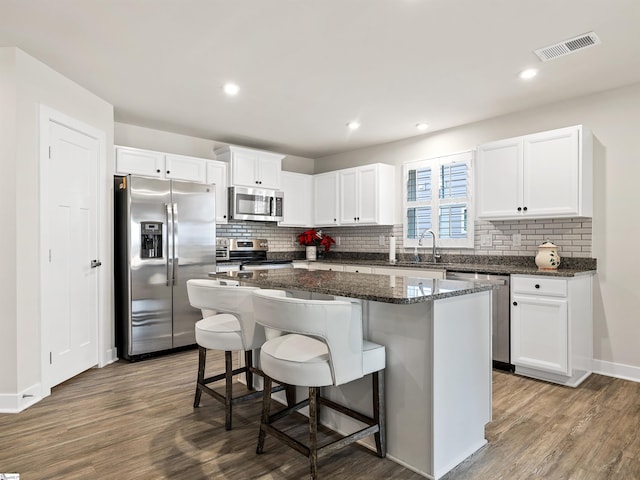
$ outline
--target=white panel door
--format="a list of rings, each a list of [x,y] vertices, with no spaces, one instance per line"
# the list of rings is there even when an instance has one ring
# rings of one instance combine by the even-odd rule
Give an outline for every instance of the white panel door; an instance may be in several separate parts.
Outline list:
[[[49,257],[43,260],[42,311],[43,347],[50,358],[43,374],[44,387],[54,386],[97,364],[98,360],[97,328],[98,320],[98,249],[98,170],[100,150],[100,140],[50,120],[49,125],[50,159],[43,164],[41,182],[46,182],[43,213],[44,243],[43,253]]]
[[[340,185],[340,214],[339,221],[341,225],[347,225],[356,224],[358,221],[358,170],[354,168],[354,169],[343,170],[339,171]]]

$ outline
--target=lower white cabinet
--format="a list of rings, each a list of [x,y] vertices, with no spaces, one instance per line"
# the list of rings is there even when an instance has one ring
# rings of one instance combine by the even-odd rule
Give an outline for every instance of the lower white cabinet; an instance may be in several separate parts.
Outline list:
[[[578,385],[592,372],[592,354],[593,346],[591,282],[591,275],[584,275],[573,277],[559,277],[511,275],[511,361],[516,366],[515,373],[574,387]]]
[[[308,269],[311,270],[317,270],[338,271],[344,271],[344,266],[342,265],[330,263],[309,262]]]

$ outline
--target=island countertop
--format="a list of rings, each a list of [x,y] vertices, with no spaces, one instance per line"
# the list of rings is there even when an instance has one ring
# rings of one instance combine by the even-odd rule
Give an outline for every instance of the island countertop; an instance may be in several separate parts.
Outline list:
[[[490,290],[495,287],[479,282],[473,282],[427,278],[416,276],[366,274],[347,272],[298,269],[273,269],[269,270],[239,271],[209,274],[213,278],[224,278],[239,281],[241,284],[265,288],[299,290],[316,293],[396,304],[414,304]]]

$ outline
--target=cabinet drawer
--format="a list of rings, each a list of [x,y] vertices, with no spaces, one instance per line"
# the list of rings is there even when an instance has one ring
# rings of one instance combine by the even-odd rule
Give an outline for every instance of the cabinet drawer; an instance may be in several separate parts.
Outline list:
[[[345,265],[343,268],[345,272],[366,273],[373,273],[373,268],[368,266],[354,265]]]
[[[542,277],[516,276],[512,276],[511,281],[511,291],[514,293],[520,293],[537,295],[567,297],[567,280],[563,279]]]

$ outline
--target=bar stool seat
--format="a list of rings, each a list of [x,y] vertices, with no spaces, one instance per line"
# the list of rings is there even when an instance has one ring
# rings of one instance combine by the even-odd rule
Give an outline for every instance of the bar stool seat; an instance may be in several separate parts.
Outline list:
[[[333,300],[306,300],[285,297],[284,292],[273,290],[261,290],[254,293],[253,299],[256,322],[266,327],[288,333],[269,339],[262,346],[260,356],[261,367],[264,373],[263,409],[256,453],[263,453],[266,434],[271,435],[309,458],[312,479],[317,479],[317,457],[359,440],[369,435],[374,435],[378,457],[386,457],[384,386],[385,347],[363,339],[361,307],[357,302]],[[322,396],[320,387],[337,386],[359,379],[370,374],[372,379],[372,415],[368,416]],[[321,446],[317,437],[320,406],[328,407],[365,424],[364,428]],[[268,393],[272,380],[309,388],[309,398],[271,414],[271,399]],[[274,425],[281,418],[296,411],[305,406],[309,406],[309,444],[305,445]]]
[[[253,374],[262,375],[262,371],[256,368],[253,363],[253,350],[259,349],[265,341],[265,332],[263,326],[255,324],[252,299],[252,294],[260,288],[240,286],[237,282],[202,279],[189,279],[187,283],[187,292],[191,306],[201,309],[204,318],[195,324],[195,336],[199,351],[198,371],[194,401],[194,409],[199,406],[202,393],[206,393],[225,405],[225,428],[229,431],[232,427],[232,406],[237,403],[261,396],[261,392],[255,391],[253,385]],[[207,350],[221,350],[225,352],[225,372],[205,377]],[[246,375],[247,393],[233,397],[233,377],[242,373]],[[245,366],[233,370],[232,352],[244,351]],[[212,389],[209,385],[220,380],[225,380],[225,391],[224,395]],[[295,403],[293,387],[287,387],[287,399],[290,404]],[[282,385],[272,388],[272,392],[281,390],[286,387]]]

